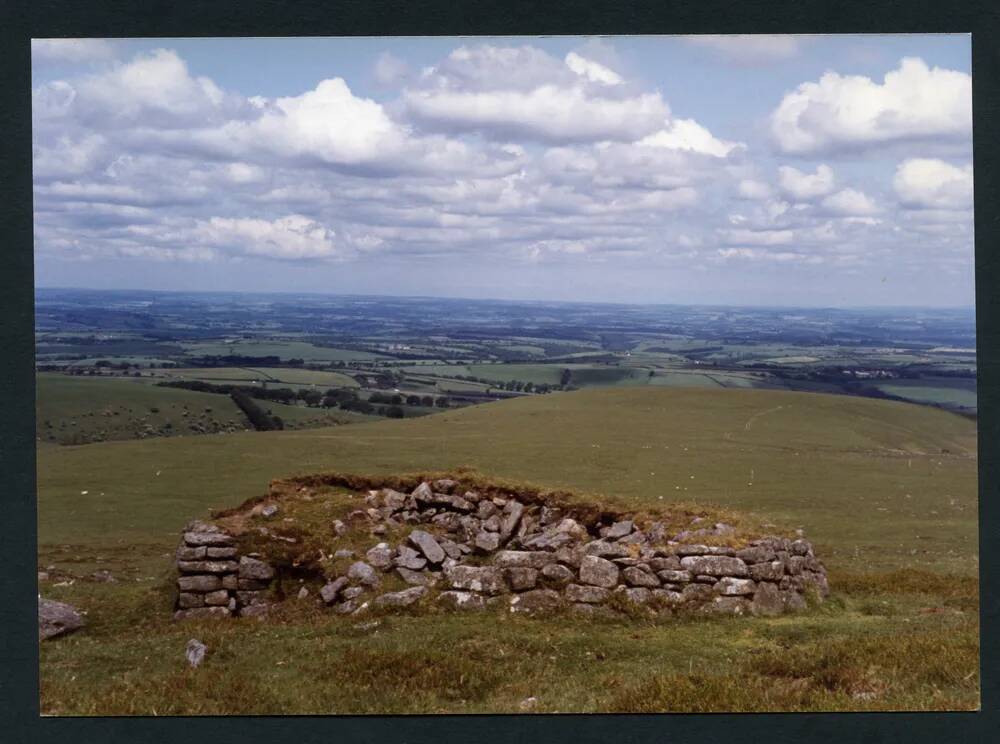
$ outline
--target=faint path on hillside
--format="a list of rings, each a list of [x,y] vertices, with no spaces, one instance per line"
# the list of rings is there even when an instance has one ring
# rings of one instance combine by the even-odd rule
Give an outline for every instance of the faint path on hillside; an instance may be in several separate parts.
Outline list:
[[[745,424],[745,430],[750,431],[753,422],[760,417],[772,413],[776,412],[786,407],[782,404],[771,409],[759,412],[750,417]]]

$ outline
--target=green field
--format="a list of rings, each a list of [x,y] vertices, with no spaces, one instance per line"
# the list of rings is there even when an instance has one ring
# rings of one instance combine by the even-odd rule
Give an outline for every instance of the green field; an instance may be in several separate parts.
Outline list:
[[[157,370],[158,376],[168,379],[201,380],[208,382],[274,382],[297,386],[314,385],[326,388],[347,387],[359,387],[357,381],[348,375],[338,372],[318,370],[283,368],[219,367],[217,368],[176,368],[165,370]]]
[[[414,373],[444,376],[471,376],[500,383],[516,380],[536,384],[559,385],[564,368],[572,371],[571,386],[584,387],[629,384],[645,384],[649,370],[603,365],[569,364],[516,364],[425,365],[406,366],[405,371]]]
[[[46,595],[75,602],[89,613],[87,630],[42,646],[42,710],[47,713],[88,714],[410,712],[517,712],[519,701],[537,695],[539,711],[947,709],[978,707],[977,480],[975,423],[942,410],[892,401],[763,390],[683,389],[643,386],[529,396],[417,419],[387,420],[336,428],[104,443],[75,447],[41,446],[38,457],[40,566],[78,576],[103,566],[125,579],[114,585],[86,582],[44,589]],[[368,628],[300,604],[272,621],[174,625],[169,619],[169,557],[185,521],[263,493],[270,478],[328,470],[385,473],[467,466],[489,475],[578,490],[630,508],[693,500],[751,512],[804,530],[831,571],[832,599],[800,616],[702,621],[595,621],[455,616],[427,613],[389,617]],[[213,649],[205,666],[194,673],[183,665],[183,644],[196,635]]]
[[[889,394],[917,402],[977,409],[976,381],[972,379],[931,378],[916,380],[895,380],[891,382],[877,384],[878,388]]]

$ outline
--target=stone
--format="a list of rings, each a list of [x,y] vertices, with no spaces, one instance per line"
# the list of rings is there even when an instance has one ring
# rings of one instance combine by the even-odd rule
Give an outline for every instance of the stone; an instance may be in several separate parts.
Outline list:
[[[498,507],[490,501],[486,500],[483,500],[479,502],[476,515],[480,520],[486,520],[498,513]],[[497,530],[499,527],[499,521],[497,524]]]
[[[784,606],[786,611],[793,612],[801,611],[807,609],[807,604],[804,598],[797,591],[781,591]]]
[[[662,570],[657,574],[662,581],[666,583],[688,583],[692,581],[693,577],[689,571],[683,570]]]
[[[605,601],[609,595],[609,590],[602,587],[583,585],[572,583],[566,586],[564,592],[567,600],[576,603],[600,603]]]
[[[345,600],[352,600],[360,596],[365,592],[364,587],[358,586],[344,588],[341,592],[341,597]]]
[[[574,572],[565,566],[555,563],[544,566],[541,570],[541,574],[544,579],[558,586],[563,586],[572,581],[575,577]]]
[[[651,589],[651,602],[660,604],[664,606],[673,606],[679,604],[684,601],[684,597],[682,593],[677,591],[661,588],[661,589]]]
[[[533,589],[537,584],[539,571],[537,569],[526,567],[516,567],[512,568],[504,569],[504,574],[508,584],[512,591],[518,592]]]
[[[205,599],[205,604],[211,607],[224,607],[229,604],[229,592],[224,589],[219,589],[218,591],[212,592],[204,595]]]
[[[494,565],[501,568],[505,568],[526,567],[540,569],[549,564],[555,563],[556,559],[553,554],[543,551],[524,551],[502,550],[497,552],[494,558]]]
[[[259,602],[255,604],[241,607],[238,613],[240,617],[256,617],[260,618],[266,616],[269,612],[272,605],[266,602]]]
[[[185,545],[181,545],[177,549],[175,553],[176,560],[181,561],[192,561],[204,559],[207,555],[208,548],[204,546],[198,547],[189,547]]]
[[[187,545],[192,547],[207,546],[228,546],[233,544],[235,540],[233,536],[223,532],[217,531],[208,531],[206,532],[186,532],[183,537],[184,541]]]
[[[609,588],[614,586],[618,583],[619,569],[615,564],[603,558],[593,555],[587,555],[581,561],[579,578],[581,583]]]
[[[655,571],[669,570],[674,571],[681,569],[680,558],[677,556],[669,556],[665,557],[654,557],[648,561],[651,568]]]
[[[810,586],[816,589],[820,596],[826,598],[829,594],[829,587],[827,578],[825,574],[809,571],[803,571],[803,580],[806,586]]]
[[[260,512],[262,516],[266,518],[270,518],[276,515],[279,511],[279,507],[275,504],[268,504],[263,507]]]
[[[402,545],[397,548],[397,554],[394,562],[396,566],[418,571],[424,568],[427,564],[427,560],[419,553],[415,550],[407,546]]]
[[[297,594],[297,597],[300,601],[308,598],[310,594],[309,590],[306,586],[302,586]]]
[[[451,479],[439,479],[433,482],[433,490],[439,492],[447,494],[451,494],[459,485],[458,481]]]
[[[239,569],[239,564],[234,561],[177,561],[177,567],[182,573],[197,574],[215,574],[234,573]]]
[[[556,529],[551,529],[545,532],[537,534],[522,540],[522,546],[527,549],[538,550],[551,550],[553,551],[566,546],[574,542],[574,536],[568,532],[562,531]]]
[[[715,584],[714,588],[717,593],[726,596],[741,596],[754,594],[756,587],[756,583],[752,580],[735,578],[726,576],[722,578]]]
[[[181,592],[178,596],[177,607],[183,609],[188,609],[198,607],[203,607],[205,604],[205,594]]]
[[[624,579],[630,586],[651,588],[660,586],[660,581],[656,576],[637,567],[628,567],[621,572]]]
[[[577,569],[584,554],[582,547],[578,546],[572,548],[566,547],[558,549],[555,553],[555,557],[558,562]]]
[[[234,558],[237,554],[237,549],[234,547],[219,547],[213,546],[206,548],[206,557],[210,559],[223,559]]]
[[[433,578],[422,572],[413,570],[401,566],[396,569],[397,574],[408,584],[416,586],[429,586],[436,583]]]
[[[577,603],[573,603],[569,605],[569,609],[573,614],[591,617],[600,617],[613,618],[617,616],[615,612],[609,608],[599,604]]]
[[[788,574],[792,576],[796,576],[801,574],[804,566],[805,556],[793,555],[786,560],[785,564]]]
[[[736,556],[748,564],[758,564],[776,560],[776,555],[774,550],[764,545],[759,545],[746,548],[735,552]]]
[[[362,561],[357,561],[348,568],[347,574],[347,578],[353,582],[371,586],[377,585],[379,581],[376,571],[368,564]]]
[[[681,559],[681,566],[694,574],[714,576],[727,576],[744,577],[748,575],[747,566],[741,559],[735,557],[719,556],[709,556],[689,556]]]
[[[473,592],[463,591],[444,591],[438,597],[437,602],[442,605],[452,609],[471,610],[485,609],[486,604],[483,596]]]
[[[351,599],[346,601],[333,605],[332,609],[338,614],[344,615],[348,614],[352,614],[358,611],[361,607],[360,603],[355,599]]]
[[[463,553],[459,544],[449,539],[441,539],[439,542],[447,557],[457,560],[461,559]]]
[[[405,590],[384,594],[377,597],[372,601],[372,606],[383,607],[404,607],[409,606],[415,603],[425,596],[428,590],[422,586],[416,586]]]
[[[683,544],[674,546],[674,550],[677,555],[682,557],[689,556],[698,556],[708,554],[709,550],[708,546],[697,544]]]
[[[497,513],[482,521],[481,528],[486,531],[495,532],[499,533],[502,525],[502,519],[501,515]]]
[[[685,586],[681,593],[685,602],[692,602],[697,603],[707,601],[715,596],[712,586],[705,584],[692,583]]]
[[[504,507],[503,513],[504,515],[499,531],[501,543],[506,543],[510,538],[519,525],[524,512],[524,505],[515,500],[510,500]]]
[[[615,540],[629,535],[634,530],[634,523],[630,520],[624,520],[613,523],[605,532],[603,536],[605,540]]]
[[[240,559],[238,573],[240,579],[252,579],[264,581],[269,581],[275,577],[275,569],[269,564],[258,559],[243,555]]]
[[[334,531],[337,536],[341,536],[345,534],[348,530],[347,525],[342,521],[336,518],[332,524]]]
[[[384,507],[388,509],[390,514],[403,509],[407,498],[406,494],[400,492],[389,488],[386,488],[381,491],[382,500]]]
[[[505,587],[500,569],[494,566],[485,566],[481,567],[462,565],[457,565],[443,572],[451,588],[461,590],[468,590],[492,595],[502,593]]]
[[[191,667],[196,668],[201,664],[205,657],[207,650],[207,646],[203,643],[196,639],[190,639],[187,644],[185,651],[185,657]]]
[[[413,530],[408,537],[409,542],[421,551],[430,563],[435,564],[439,564],[445,559],[445,553],[434,537],[428,532],[421,530]]]
[[[216,575],[197,575],[193,576],[182,576],[178,578],[177,583],[181,592],[208,592],[217,590],[223,588],[222,579]]]
[[[232,615],[228,607],[199,607],[201,608],[185,609],[176,611],[173,616],[175,621],[190,619],[217,618],[226,618]]]
[[[615,594],[623,597],[627,602],[638,605],[643,605],[648,603],[652,598],[651,590],[645,587],[630,587],[620,586],[615,589]]]
[[[748,568],[749,576],[756,581],[780,581],[784,574],[784,564],[780,561],[774,561],[751,564]]]
[[[355,557],[355,551],[348,549],[339,549],[333,552],[333,559],[351,559]]]
[[[761,582],[757,584],[751,605],[751,613],[755,616],[774,616],[782,614],[785,604],[781,592],[775,584],[768,582]]]
[[[433,488],[428,482],[422,482],[411,492],[411,496],[418,502],[426,503],[430,503],[433,498]]]
[[[695,582],[704,583],[714,585],[718,580],[718,576],[706,575],[697,575],[693,577]]]
[[[477,552],[484,553],[490,553],[496,551],[500,545],[500,535],[496,532],[482,531],[475,535],[474,546]]]
[[[320,591],[320,595],[323,601],[327,604],[332,604],[344,587],[348,586],[348,580],[346,576],[341,576],[323,586]]]
[[[537,589],[512,595],[510,602],[510,612],[515,613],[521,613],[532,614],[553,611],[562,606],[562,598],[558,592],[548,589]]]
[[[537,706],[537,697],[533,696],[523,699],[519,704],[519,709],[522,711],[527,711],[534,710]]]
[[[221,586],[226,589],[233,590],[237,589],[239,580],[236,574],[226,574],[221,577]]]
[[[790,543],[789,552],[794,556],[806,556],[812,553],[812,548],[809,542],[801,539],[798,539]]]
[[[615,543],[611,543],[604,540],[595,540],[584,545],[584,550],[585,554],[606,558],[611,557],[629,557],[628,547]]]
[[[386,571],[392,567],[393,561],[393,552],[388,543],[382,542],[373,547],[366,552],[366,559],[369,565],[379,570]]]

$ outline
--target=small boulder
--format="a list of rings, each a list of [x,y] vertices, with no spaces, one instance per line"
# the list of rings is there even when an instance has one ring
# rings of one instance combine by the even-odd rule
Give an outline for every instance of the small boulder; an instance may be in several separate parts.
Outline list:
[[[553,563],[545,566],[541,569],[541,574],[544,579],[557,586],[564,586],[574,579],[574,572],[562,564]]]
[[[207,649],[205,644],[196,639],[190,639],[187,644],[185,654],[186,659],[192,668],[196,668],[201,664],[205,657]]]
[[[753,595],[756,590],[756,584],[753,580],[728,577],[723,577],[714,586],[716,592],[721,595],[726,596],[736,596]]]
[[[605,601],[609,595],[609,590],[605,588],[595,586],[575,584],[568,584],[565,589],[565,596],[568,601],[576,603],[600,603]]]
[[[353,582],[369,586],[377,585],[379,582],[378,576],[374,568],[368,564],[362,561],[357,561],[348,568],[347,574],[347,578]]]
[[[501,593],[504,589],[504,584],[500,570],[493,566],[486,566],[482,567],[462,565],[456,565],[444,571],[451,588],[461,590],[469,590],[493,595]]]
[[[689,556],[681,559],[681,566],[696,575],[745,577],[749,574],[746,565],[740,558],[717,555],[704,555],[700,556]]]
[[[444,591],[438,597],[437,602],[442,605],[451,609],[472,610],[477,610],[485,608],[486,604],[483,596],[473,592],[463,591]]]
[[[269,564],[263,561],[247,556],[242,556],[239,563],[238,572],[239,578],[244,579],[252,579],[266,581],[273,579],[275,575],[275,569]]]
[[[427,592],[426,587],[420,586],[415,586],[408,589],[396,592],[388,593],[376,597],[372,602],[373,606],[382,607],[405,607],[413,604],[420,600]]]
[[[559,593],[549,589],[536,589],[526,592],[512,595],[510,602],[510,612],[515,613],[524,613],[531,614],[554,611],[562,606],[562,599]]]
[[[614,540],[624,537],[632,532],[634,528],[634,523],[630,520],[622,520],[614,523],[605,531],[603,537],[608,540]]]
[[[398,566],[396,570],[397,574],[408,584],[415,586],[430,586],[436,583],[434,579],[426,573],[420,571],[412,570],[402,566]]]
[[[366,559],[369,564],[375,568],[383,571],[387,571],[392,567],[393,559],[393,552],[388,543],[381,542],[377,544],[366,552]]]
[[[396,566],[416,571],[422,570],[427,564],[427,560],[417,551],[405,545],[402,545],[397,548],[397,554],[394,561]]]
[[[587,555],[581,560],[580,569],[580,579],[581,583],[608,588],[614,587],[618,583],[619,573],[619,568],[612,562],[594,555]]]
[[[439,564],[445,559],[445,555],[444,551],[434,537],[428,532],[421,530],[413,530],[408,537],[410,543],[420,550],[430,563],[435,564]]]
[[[538,570],[530,567],[505,568],[504,573],[511,590],[518,592],[532,589],[536,586],[538,579]]]
[[[774,616],[782,614],[784,610],[784,602],[781,592],[775,584],[768,582],[761,582],[757,584],[751,605],[751,613],[755,616]]]
[[[655,575],[636,567],[628,567],[623,570],[622,574],[625,580],[630,586],[639,587],[655,588],[660,586],[660,581]]]
[[[326,604],[332,604],[336,599],[338,595],[348,584],[348,577],[342,576],[328,583],[321,588],[320,593],[321,597]]]
[[[482,531],[475,535],[474,546],[477,552],[484,553],[491,553],[497,550],[500,545],[500,535],[495,532]]]
[[[77,609],[71,605],[39,597],[38,604],[39,640],[47,639],[74,631],[84,626],[83,618]]]

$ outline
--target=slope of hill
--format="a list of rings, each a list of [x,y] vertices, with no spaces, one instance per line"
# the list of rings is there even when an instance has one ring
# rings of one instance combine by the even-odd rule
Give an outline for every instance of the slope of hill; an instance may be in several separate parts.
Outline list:
[[[593,390],[503,401],[420,419],[386,421],[326,429],[103,443],[77,448],[42,448],[39,453],[39,543],[100,544],[112,533],[117,540],[165,546],[172,543],[181,524],[213,507],[231,506],[262,492],[270,478],[330,469],[358,472],[393,472],[470,467],[487,474],[603,494],[627,506],[674,500],[707,502],[765,514],[807,530],[832,566],[862,570],[922,566],[967,573],[977,570],[975,425],[969,420],[935,409],[890,401],[774,391],[626,388]]]

